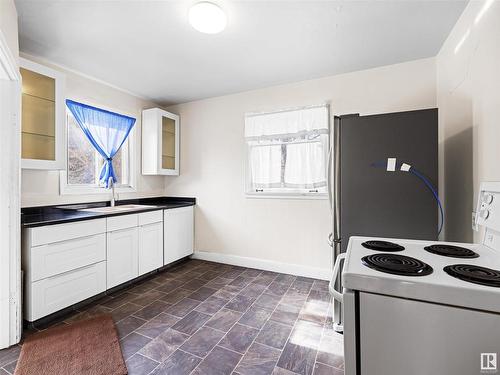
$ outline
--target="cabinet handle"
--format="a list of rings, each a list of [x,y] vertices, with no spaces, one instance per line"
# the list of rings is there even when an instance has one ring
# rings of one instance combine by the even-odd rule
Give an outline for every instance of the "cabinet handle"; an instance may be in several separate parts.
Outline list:
[[[72,273],[76,271],[80,271],[91,267],[100,262],[96,262],[98,263],[95,263],[74,269],[63,272],[56,275],[51,276],[45,279],[49,280]]]

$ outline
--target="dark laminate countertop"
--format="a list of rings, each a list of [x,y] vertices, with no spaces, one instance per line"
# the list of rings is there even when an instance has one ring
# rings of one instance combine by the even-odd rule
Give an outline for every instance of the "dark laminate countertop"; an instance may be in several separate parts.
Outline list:
[[[21,209],[21,224],[23,228],[37,227],[100,218],[160,210],[196,205],[196,198],[178,197],[154,197],[152,198],[145,198],[125,200],[121,200],[116,203],[117,205],[134,204],[152,206],[139,210],[134,210],[111,213],[104,213],[81,211],[77,210],[87,208],[105,207],[110,205],[110,201],[78,204],[59,205],[55,206],[27,207]]]

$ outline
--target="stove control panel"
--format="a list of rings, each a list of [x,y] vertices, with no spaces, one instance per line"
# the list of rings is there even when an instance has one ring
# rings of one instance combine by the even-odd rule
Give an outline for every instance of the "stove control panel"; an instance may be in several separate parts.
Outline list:
[[[500,182],[486,182],[481,184],[480,193],[479,193],[476,211],[476,224],[479,226],[483,226],[490,230],[485,235],[484,241],[487,241],[487,237],[492,235],[492,231],[500,233]],[[492,242],[491,237],[489,242]]]

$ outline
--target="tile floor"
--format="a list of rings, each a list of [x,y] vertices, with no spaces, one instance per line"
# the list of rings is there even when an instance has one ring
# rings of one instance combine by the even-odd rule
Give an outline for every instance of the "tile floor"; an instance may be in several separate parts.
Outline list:
[[[343,375],[342,336],[333,331],[331,317],[332,302],[327,289],[327,282],[313,279],[195,260],[189,260],[114,295],[106,297],[54,324],[67,324],[102,313],[109,313],[114,317],[121,341],[122,350],[130,375],[140,374],[255,375],[292,375],[296,374],[309,375]],[[0,375],[13,374],[20,349],[20,345],[0,351]]]

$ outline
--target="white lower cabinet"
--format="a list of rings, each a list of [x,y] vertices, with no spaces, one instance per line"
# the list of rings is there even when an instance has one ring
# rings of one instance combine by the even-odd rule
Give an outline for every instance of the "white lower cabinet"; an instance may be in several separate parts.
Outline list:
[[[34,282],[29,289],[26,290],[26,298],[31,302],[25,306],[25,316],[29,321],[33,321],[89,298],[106,290],[106,262],[104,261],[58,275]]]
[[[108,289],[135,278],[139,275],[138,263],[139,245],[139,227],[123,229],[107,233],[107,287]]]
[[[105,218],[85,221],[24,229],[22,239],[22,266],[25,274],[24,303],[23,309],[25,319],[29,321],[36,320],[98,294],[106,291],[106,223]]]
[[[168,264],[185,257],[193,254],[194,242],[194,206],[187,206],[189,207],[184,207],[166,210],[164,212],[164,265]]]
[[[22,239],[22,258],[25,275],[24,304],[24,318],[32,322],[117,286],[189,255],[193,254],[194,206],[117,216],[71,223],[24,229]]]
[[[163,222],[158,222],[145,225],[139,227],[139,251],[138,255],[139,269],[139,275],[141,275],[159,268],[163,266]]]

